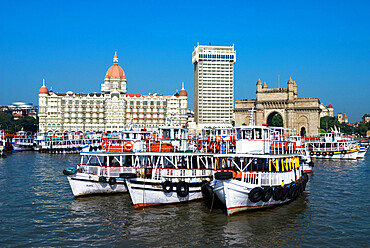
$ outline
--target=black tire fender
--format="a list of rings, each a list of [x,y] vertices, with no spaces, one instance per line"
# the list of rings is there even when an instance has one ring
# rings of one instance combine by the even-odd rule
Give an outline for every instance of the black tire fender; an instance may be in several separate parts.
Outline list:
[[[107,182],[106,177],[102,176],[99,177],[99,182],[102,183],[106,183]]]
[[[275,187],[273,194],[273,199],[276,201],[280,200],[282,193],[282,187],[280,186],[276,186],[278,187]]]
[[[262,188],[258,187],[257,187],[255,188],[254,188],[249,192],[248,197],[250,201],[254,203],[258,202],[262,199],[263,195],[264,192],[263,192]]]
[[[171,181],[166,180],[166,182],[165,180],[162,184],[163,191],[166,193],[168,193],[172,192],[173,188],[173,185]]]
[[[138,176],[134,173],[120,173],[119,176],[121,178],[128,179],[132,178],[136,178]]]
[[[233,177],[233,173],[229,171],[218,171],[220,172],[216,172],[215,175],[215,179],[220,180],[225,180],[232,179]]]
[[[181,181],[177,183],[176,188],[177,195],[181,197],[186,197],[189,193],[189,187],[187,183],[183,181]]]
[[[262,201],[264,202],[268,202],[271,198],[273,194],[273,189],[270,187],[265,187],[263,188],[263,192]]]
[[[208,184],[210,183],[205,183],[207,184],[203,184],[201,188],[202,195],[206,205],[210,208],[211,208],[212,203],[214,195],[214,193],[212,187]]]

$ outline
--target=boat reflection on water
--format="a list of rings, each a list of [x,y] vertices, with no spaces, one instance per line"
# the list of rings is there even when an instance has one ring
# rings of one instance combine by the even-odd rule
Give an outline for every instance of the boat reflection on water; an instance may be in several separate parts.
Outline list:
[[[307,225],[308,220],[305,216],[309,192],[306,192],[294,202],[260,211],[248,211],[228,217],[219,209],[214,209],[209,215],[209,210],[202,201],[180,204],[146,208],[142,210],[134,210],[128,194],[124,194],[105,196],[96,196],[76,198],[69,207],[71,216],[63,220],[71,225],[71,230],[79,230],[84,233],[85,237],[69,237],[73,240],[85,241],[88,245],[92,242],[105,240],[111,244],[120,245],[127,245],[131,243],[136,245],[167,246],[207,246],[215,243],[227,246],[243,246],[247,245],[254,246],[282,246],[294,243],[300,243],[300,239],[304,238],[301,232],[302,226]]]

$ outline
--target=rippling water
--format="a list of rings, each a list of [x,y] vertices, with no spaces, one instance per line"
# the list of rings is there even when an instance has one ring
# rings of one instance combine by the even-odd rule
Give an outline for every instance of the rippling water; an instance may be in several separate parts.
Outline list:
[[[169,247],[198,246],[218,247],[222,246],[273,247],[289,246],[324,247],[370,247],[370,219],[368,207],[370,202],[369,183],[370,163],[369,154],[364,160],[354,161],[329,161],[316,160],[315,170],[304,194],[294,202],[266,210],[240,213],[229,217],[221,210],[215,208],[211,213],[202,201],[175,205],[147,208],[143,210],[134,210],[128,194],[74,198],[66,178],[62,173],[62,169],[76,164],[79,160],[79,155],[55,155],[31,152],[9,154],[6,158],[0,158],[0,247],[29,246],[35,247],[46,246],[108,246],[127,247],[131,246],[150,247]]]

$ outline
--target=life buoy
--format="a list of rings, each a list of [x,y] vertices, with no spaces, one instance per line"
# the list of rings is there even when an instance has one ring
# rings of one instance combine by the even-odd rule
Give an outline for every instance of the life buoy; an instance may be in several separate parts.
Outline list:
[[[130,140],[128,143],[127,141],[124,145],[124,150],[128,152],[131,152],[133,149],[133,144]]]
[[[166,182],[165,180],[162,184],[163,191],[166,193],[168,193],[172,192],[173,188],[173,185],[171,181],[166,180]]]
[[[196,145],[198,150],[201,150],[202,148],[202,141],[200,140],[198,140]]]
[[[294,152],[296,149],[296,144],[295,141],[293,146]]]
[[[105,150],[107,149],[107,141],[103,141],[102,145],[102,149]]]
[[[182,197],[186,197],[189,193],[189,187],[187,183],[183,181],[179,181],[181,182],[178,182],[176,187],[176,191],[178,195],[178,196]]]
[[[213,142],[211,141],[209,141],[208,148],[209,150],[213,150]]]
[[[285,151],[288,151],[289,146],[288,148],[288,143],[289,142],[285,141]]]
[[[208,136],[208,142],[211,142],[211,136]]]
[[[220,151],[221,146],[220,145],[220,141],[217,141],[215,148],[216,148],[216,151]]]
[[[217,135],[215,140],[218,142],[222,140],[222,138],[219,134],[218,137]]]
[[[258,187],[257,187],[255,188],[254,188],[249,192],[248,197],[251,202],[255,203],[261,200],[263,196],[263,192],[262,188]]]
[[[271,145],[271,154],[274,150],[274,142],[272,142]]]
[[[262,200],[263,202],[267,202],[269,201],[273,194],[273,189],[270,187],[264,187],[263,189],[263,193]]]

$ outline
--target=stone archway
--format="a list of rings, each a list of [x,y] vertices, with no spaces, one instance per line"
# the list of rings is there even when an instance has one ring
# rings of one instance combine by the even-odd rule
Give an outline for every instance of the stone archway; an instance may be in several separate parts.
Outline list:
[[[306,136],[306,134],[307,134],[309,130],[307,130],[308,124],[308,118],[306,116],[302,115],[298,118],[298,128],[297,133],[298,133],[302,136]]]
[[[278,111],[274,111],[268,115],[266,120],[266,124],[267,122],[268,126],[283,127],[284,127],[283,117],[282,117],[281,113],[277,112]]]
[[[305,127],[301,127],[300,134],[300,136],[305,137],[306,135],[306,128]]]

